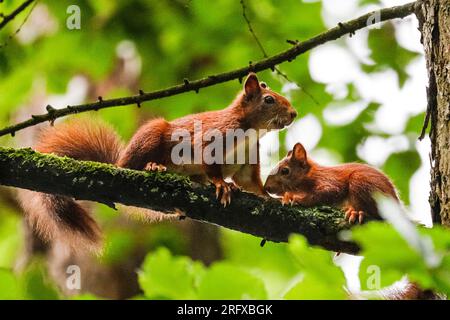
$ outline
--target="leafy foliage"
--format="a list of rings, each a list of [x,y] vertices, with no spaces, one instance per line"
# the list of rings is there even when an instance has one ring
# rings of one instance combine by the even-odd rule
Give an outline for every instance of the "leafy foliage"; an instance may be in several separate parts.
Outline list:
[[[380,273],[380,281],[381,287],[388,286],[399,280],[405,275],[412,281],[417,282],[421,287],[435,290],[438,292],[449,294],[450,285],[449,266],[448,262],[450,257],[450,236],[448,232],[444,227],[436,226],[432,229],[421,228],[420,233],[423,237],[429,237],[433,244],[436,252],[441,259],[437,265],[429,266],[422,255],[412,248],[405,239],[400,236],[391,226],[381,223],[373,223],[360,227],[353,231],[353,238],[360,243],[363,249],[362,253],[365,257],[361,264],[360,271],[361,282],[365,289],[374,289],[366,286],[372,283],[369,278],[374,276],[373,275],[371,266],[376,266]]]
[[[334,265],[332,258],[333,253],[321,249],[309,247],[305,239],[299,236],[292,236],[290,240],[289,247],[299,265],[303,275],[303,279],[298,282],[294,287],[287,292],[285,298],[290,299],[344,299],[348,296],[344,290],[345,282],[344,275],[341,270]]]
[[[15,274],[12,270],[4,268],[0,269],[0,299],[21,299],[44,300],[53,300],[59,298],[59,294],[53,283],[48,278],[48,276],[44,266],[42,263],[34,263],[21,273]]]
[[[303,237],[296,235],[290,238],[287,253],[284,246],[273,245],[266,253],[264,248],[256,251],[257,242],[253,243],[256,262],[250,257],[243,262],[233,253],[235,257],[227,262],[218,262],[207,268],[185,257],[175,257],[162,247],[147,257],[140,274],[140,283],[147,298],[193,299],[263,299],[267,297],[266,288],[270,287],[271,278],[269,274],[291,274],[290,278],[284,278],[282,293],[278,298],[293,299],[347,299],[346,282],[343,272],[333,261],[333,253],[309,246]],[[406,275],[408,279],[417,283],[424,289],[432,289],[445,294],[450,294],[449,260],[450,256],[450,235],[442,226],[431,229],[420,228],[420,234],[432,240],[436,251],[441,258],[437,266],[429,266],[425,261],[392,226],[383,222],[372,222],[353,230],[352,237],[361,245],[364,258],[361,265],[359,274],[363,290],[378,290],[400,280]],[[289,254],[289,260],[294,262],[292,271],[283,270],[285,266],[274,263],[272,259],[279,254]]]
[[[409,177],[413,175],[418,169],[420,167],[421,161],[417,152],[411,151],[406,151],[392,154],[386,161],[383,167],[383,171],[391,178],[394,184],[397,188],[404,203],[409,204],[409,180],[404,178],[405,176]]]
[[[146,296],[150,298],[193,299],[195,296],[194,286],[203,270],[201,265],[193,262],[188,257],[182,257],[174,258],[167,249],[161,248],[154,253],[148,256],[144,262],[142,270],[139,277],[140,284],[143,289]]]
[[[74,1],[64,0],[40,0],[29,20],[18,34],[14,35],[27,13],[22,14],[0,31],[0,54],[0,126],[5,126],[31,114],[43,112],[49,102],[55,107],[96,100],[98,93],[108,98],[136,94],[139,89],[149,91],[182,82],[184,78],[193,79],[236,68],[261,58],[262,54],[245,24],[239,1],[218,0],[214,1],[86,0],[76,2],[81,10],[81,30],[71,30],[66,27],[67,8]],[[263,248],[259,247],[260,238],[220,229],[220,238],[214,263],[206,265],[190,257],[202,244],[191,240],[196,231],[187,231],[178,226],[163,224],[151,227],[127,220],[105,206],[95,205],[95,214],[105,231],[105,253],[96,260],[99,266],[118,269],[133,262],[141,266],[137,276],[142,293],[136,299],[283,299],[347,299],[344,273],[334,264],[332,253],[308,246],[301,236],[293,236],[288,244],[267,243]],[[321,134],[314,148],[337,156],[335,162],[362,161],[357,148],[374,135],[388,138],[392,135],[374,125],[383,106],[382,99],[364,96],[361,82],[380,71],[394,70],[401,88],[412,77],[406,69],[418,54],[403,47],[397,40],[395,23],[385,23],[381,29],[371,29],[361,45],[368,46],[370,63],[354,55],[348,38],[335,41],[335,45],[348,51],[360,73],[359,78],[333,83],[313,79],[311,58],[315,52],[304,54],[293,61],[278,67],[302,88],[289,90],[289,83],[270,71],[261,72],[259,76],[278,92],[283,89],[302,119],[311,114],[318,120]],[[393,228],[386,224],[371,223],[354,230],[353,238],[362,245],[364,258],[359,275],[363,289],[373,289],[370,265],[381,269],[380,287],[389,285],[406,275],[426,287],[449,293],[450,248],[448,231],[441,228],[421,229],[421,233],[430,237],[442,260],[438,266],[430,268],[424,261]],[[41,258],[33,259],[31,265],[21,272],[12,271],[23,247],[20,210],[10,203],[8,191],[0,189],[0,219],[0,298],[15,299],[55,299],[63,296],[49,278]],[[326,22],[323,5],[320,1],[246,0],[248,15],[255,31],[270,56],[289,47],[285,39],[305,40],[325,30]],[[237,81],[205,89],[143,104],[140,109],[130,106],[99,111],[95,116],[112,124],[127,141],[143,121],[154,116],[172,119],[195,112],[224,108],[242,86]],[[379,166],[395,181],[405,205],[409,204],[409,180],[422,164],[415,146],[411,143],[407,150],[393,150]],[[365,105],[359,113],[344,123],[329,123],[325,110],[345,108],[355,103]],[[424,117],[423,109],[408,114],[405,127],[398,135],[419,136]],[[0,137],[2,145],[31,145],[37,132],[30,129],[19,133],[15,138]],[[9,12],[21,4],[23,0],[9,0],[2,3],[2,12]],[[280,154],[284,155],[288,146],[286,130],[279,135]],[[360,0],[358,9],[381,2],[375,0]],[[303,138],[304,129],[294,132],[291,127],[288,132],[297,139]],[[97,299],[95,295],[86,293],[75,299]],[[123,66],[128,66],[127,72],[120,71]]]
[[[266,298],[266,292],[262,281],[241,268],[230,264],[220,262],[216,263],[206,270],[201,263],[191,261],[188,257],[173,257],[168,250],[164,248],[160,248],[154,253],[149,255],[146,259],[139,277],[140,284],[147,298],[182,299],[262,299]]]
[[[400,47],[397,43],[395,36],[395,30],[392,23],[385,23],[381,29],[372,29],[369,34],[368,44],[372,52],[372,58],[375,63],[373,67],[367,69],[371,71],[378,70],[388,67],[393,69],[398,75],[400,84],[403,85],[407,78],[406,67],[410,61],[418,55]]]

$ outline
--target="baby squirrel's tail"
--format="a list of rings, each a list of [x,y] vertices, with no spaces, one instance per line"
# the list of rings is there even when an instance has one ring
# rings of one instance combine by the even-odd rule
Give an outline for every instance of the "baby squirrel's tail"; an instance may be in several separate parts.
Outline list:
[[[19,199],[29,222],[42,237],[46,240],[62,239],[73,247],[86,245],[93,249],[97,249],[101,236],[100,229],[95,221],[81,204],[66,196],[45,194],[21,189],[19,193]],[[120,139],[113,129],[88,119],[70,121],[43,130],[35,147],[36,151],[44,153],[52,153],[59,156],[67,156],[79,160],[84,160],[115,164],[119,157],[122,146]]]

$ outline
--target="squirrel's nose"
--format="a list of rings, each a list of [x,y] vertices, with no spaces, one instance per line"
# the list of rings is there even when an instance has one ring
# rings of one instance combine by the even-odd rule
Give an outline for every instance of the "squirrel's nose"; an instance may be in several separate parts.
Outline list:
[[[271,193],[273,191],[271,186],[267,184],[267,181],[264,186],[264,190],[269,193]]]
[[[297,117],[297,113],[295,110],[290,112],[291,118],[291,119],[295,119],[293,118]]]

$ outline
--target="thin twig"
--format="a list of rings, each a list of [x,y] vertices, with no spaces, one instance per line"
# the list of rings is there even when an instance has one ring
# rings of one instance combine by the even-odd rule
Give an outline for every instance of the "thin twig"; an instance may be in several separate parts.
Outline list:
[[[265,58],[269,57],[264,47],[253,29],[251,22],[248,17],[246,13],[246,6],[244,0],[240,0],[240,2],[242,9],[242,13],[243,17],[247,24],[249,30],[255,41],[259,47],[264,57]]]
[[[34,2],[31,8],[27,14],[22,22],[13,34],[8,37],[6,41],[2,44],[0,45],[0,49],[1,48],[5,47],[8,43],[9,39],[10,40],[20,32],[22,28],[25,24],[29,18],[31,14],[36,6],[38,2],[36,2],[38,1]]]
[[[253,28],[250,20],[247,15],[246,11],[247,8],[245,4],[244,0],[240,0],[240,2],[242,9],[242,13],[243,17],[246,22],[249,31],[260,49],[262,53],[264,58],[268,58],[268,56],[267,52],[256,34],[256,33]],[[295,81],[291,80],[287,75],[287,74],[281,71],[278,67],[274,67],[274,71],[280,76],[284,78],[287,82],[293,83],[300,89],[310,98],[311,98],[316,105],[319,105],[318,101],[306,90],[300,84]]]
[[[28,0],[23,3],[15,10],[10,14],[5,16],[3,16],[3,20],[0,23],[0,30],[7,24],[11,21],[20,13],[26,9],[31,3],[35,1],[36,0]]]
[[[72,114],[119,106],[139,104],[143,102],[159,99],[191,91],[197,92],[201,89],[236,79],[241,79],[247,75],[250,71],[257,72],[268,69],[273,69],[279,64],[292,61],[298,56],[320,45],[337,39],[349,33],[353,33],[358,30],[367,27],[367,21],[375,14],[380,17],[379,22],[407,16],[413,13],[416,2],[412,2],[404,5],[383,9],[376,12],[371,12],[342,24],[345,28],[337,26],[310,39],[294,45],[289,49],[272,56],[246,66],[231,71],[210,76],[198,80],[192,81],[187,79],[181,84],[148,93],[143,92],[137,95],[113,99],[104,99],[100,101],[72,106],[60,109],[54,108],[53,111],[38,115],[33,115],[29,120],[6,127],[0,130],[0,136],[8,134],[14,135],[17,131],[40,123],[53,121],[58,118]]]

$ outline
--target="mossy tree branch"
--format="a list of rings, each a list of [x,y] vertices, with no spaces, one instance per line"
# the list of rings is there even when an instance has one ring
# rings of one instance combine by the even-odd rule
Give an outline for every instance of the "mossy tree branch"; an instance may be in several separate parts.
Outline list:
[[[184,212],[189,218],[215,224],[273,241],[282,242],[287,241],[290,234],[299,233],[305,236],[312,245],[319,245],[329,250],[352,253],[358,252],[358,246],[354,243],[342,240],[338,236],[339,232],[350,228],[340,210],[328,207],[308,208],[282,206],[277,200],[264,200],[252,194],[241,192],[234,193],[231,204],[224,209],[216,199],[213,187],[191,183],[188,178],[168,173],[158,173],[130,170],[95,162],[79,161],[70,158],[38,153],[30,149],[0,148],[0,184],[42,192],[70,196],[78,200],[87,200],[99,202],[112,206],[116,203],[168,212],[178,209]]]
[[[32,115],[28,120],[0,129],[0,136],[8,134],[14,135],[18,131],[31,126],[48,121],[51,123],[56,119],[72,114],[90,111],[97,111],[101,109],[119,106],[132,105],[136,104],[139,105],[144,102],[163,98],[191,91],[197,92],[201,89],[236,79],[241,79],[247,75],[250,71],[257,72],[269,69],[275,70],[277,65],[286,62],[290,62],[300,55],[327,42],[335,40],[347,34],[353,34],[358,30],[365,28],[371,23],[377,23],[397,18],[402,18],[415,12],[417,2],[412,2],[407,4],[383,9],[365,14],[355,19],[340,23],[337,26],[315,36],[303,42],[293,41],[288,41],[292,47],[275,55],[260,60],[241,68],[192,81],[185,79],[184,83],[163,89],[150,92],[141,91],[138,95],[113,99],[104,99],[100,96],[98,102],[69,106],[57,109],[51,106],[47,106],[47,113],[36,115]]]

